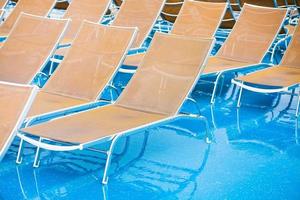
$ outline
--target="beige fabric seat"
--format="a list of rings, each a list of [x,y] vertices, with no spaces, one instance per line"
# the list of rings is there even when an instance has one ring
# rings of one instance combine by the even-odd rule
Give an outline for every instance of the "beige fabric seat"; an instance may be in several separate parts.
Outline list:
[[[67,117],[62,120],[57,120],[54,124],[50,122],[41,126],[37,126],[32,128],[24,129],[30,132],[30,134],[39,136],[60,141],[76,143],[76,144],[83,143],[88,143],[95,140],[128,130],[139,126],[146,125],[155,121],[157,121],[167,117],[166,115],[154,113],[145,112],[126,108],[116,105],[110,105],[97,109],[91,110],[87,112],[83,112],[78,115],[75,115],[71,117]],[[112,126],[112,122],[116,122],[114,126]]]
[[[62,45],[71,43],[75,37],[80,27],[81,23],[85,20],[92,22],[97,23],[101,20],[104,15],[110,4],[110,0],[100,0],[102,1],[96,0],[72,0],[64,16],[64,19],[70,19],[72,20],[70,26],[67,31],[62,41],[61,42]]]
[[[6,6],[7,1],[8,0],[0,0],[0,9],[4,8],[5,4]]]
[[[7,40],[0,49],[0,80],[3,81],[25,84],[30,84],[35,76],[46,64],[53,52],[68,25],[69,20],[56,20],[22,13],[18,19]]]
[[[50,150],[67,150],[82,149],[96,144],[106,138],[113,140],[107,153],[108,156],[102,183],[107,184],[107,172],[114,146],[118,138],[134,130],[144,128],[150,125],[176,118],[180,108],[202,72],[204,64],[213,43],[213,39],[197,39],[179,36],[157,33],[154,38],[151,46],[142,64],[115,104],[110,105],[96,109],[83,112],[51,121],[46,123],[26,128],[21,130],[19,136],[23,140],[40,147]],[[45,144],[38,142],[27,137],[25,133],[30,134],[45,138],[50,138],[57,141],[68,142],[72,142],[74,146],[60,146]]]
[[[161,12],[162,9],[165,2],[165,0],[125,0],[122,4],[118,13],[116,17],[112,23],[112,25],[116,26],[133,27],[137,27],[139,31],[136,39],[131,48],[140,48],[148,36]]]
[[[212,38],[215,34],[219,26],[227,8],[227,4],[225,3],[199,2],[187,0],[183,4],[183,6],[174,24],[171,33],[172,34],[195,37]],[[141,63],[144,57],[145,53],[138,53],[140,54],[128,55],[124,63],[124,65],[134,66],[138,67]]]
[[[286,91],[293,87],[298,86],[300,82],[300,58],[299,60],[300,54],[300,26],[298,25],[293,35],[293,37],[283,58],[280,65],[272,67],[259,71],[240,77],[232,82],[241,87],[240,93],[240,97],[238,101],[238,106],[240,106],[241,95],[242,93],[242,89],[246,89],[254,92],[267,93],[273,93],[277,92]],[[274,88],[268,89],[259,89],[263,86],[271,86]],[[298,117],[299,101],[298,101],[296,114]],[[249,84],[250,83],[253,85],[249,86]]]
[[[209,58],[205,68],[204,70],[204,74],[208,74],[215,73],[225,70],[229,70],[233,68],[233,67],[236,68],[244,67],[253,64],[249,62],[246,62],[238,61],[231,59],[229,59],[222,57],[213,56]]]
[[[279,65],[281,66],[272,67],[259,71],[256,72],[245,76],[239,77],[238,81],[239,80],[246,83],[253,83],[253,84],[270,86],[279,87],[288,87],[293,86],[299,84],[300,80],[300,71],[298,68],[294,67],[285,66]]]
[[[209,58],[208,63],[204,71],[203,75],[208,76],[213,75],[217,75],[214,83],[214,87],[211,99],[211,103],[215,103],[215,96],[219,79],[225,72],[254,67],[261,63],[266,53],[269,49],[274,41],[282,26],[287,13],[287,9],[282,9],[263,7],[246,4],[244,4],[240,16],[230,34],[216,55]]]
[[[16,134],[16,133],[23,121],[30,105],[35,95],[36,91],[33,86],[20,85],[4,82],[0,82],[0,119],[1,117],[0,124],[0,162],[4,157],[4,156],[12,142]]]
[[[42,16],[47,16],[53,7],[55,3],[55,0],[42,0],[44,1],[38,0],[19,0],[17,4],[13,10],[3,23],[0,26],[0,36],[3,37],[7,37],[17,20],[19,16],[22,12],[27,13],[29,13],[33,15]]]
[[[71,47],[59,67],[50,78],[38,94],[28,114],[29,118],[39,115],[44,114],[58,110],[80,105],[97,100],[102,92],[113,77],[133,42],[137,31],[135,28],[105,26],[90,22],[84,21]]]

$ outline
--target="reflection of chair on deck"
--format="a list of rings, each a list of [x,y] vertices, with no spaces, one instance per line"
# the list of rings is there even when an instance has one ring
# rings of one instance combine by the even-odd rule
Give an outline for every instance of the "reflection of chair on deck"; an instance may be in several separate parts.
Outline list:
[[[300,53],[299,48],[300,50],[300,26],[298,26],[294,34],[291,42],[282,60],[280,65],[252,73],[247,75],[231,81],[235,84],[241,87],[238,102],[238,108],[241,104],[241,100],[242,90],[245,89],[253,92],[262,93],[273,93],[286,92],[289,90],[299,86],[300,80],[300,69],[299,71],[300,64],[299,60]],[[300,97],[300,93],[299,91],[296,112],[296,116],[298,116]]]
[[[211,103],[215,103],[215,96],[219,80],[226,72],[234,72],[253,68],[257,68],[259,64],[261,64],[266,53],[270,48],[283,24],[286,14],[286,9],[279,9],[255,6],[246,4],[243,7],[241,14],[232,31],[227,39],[219,51],[216,56],[210,57],[203,73],[202,78],[216,76],[214,83],[214,87],[211,99]]]
[[[291,128],[287,129],[282,121],[285,118],[282,113],[278,112],[276,116],[272,110],[264,114],[260,117],[257,117],[250,120],[247,118],[243,121],[242,119],[243,115],[241,115],[242,110],[238,108],[236,110],[237,123],[236,127],[238,132],[236,135],[229,136],[229,142],[233,144],[251,144],[261,146],[270,150],[281,154],[285,152],[292,146],[299,145],[298,126],[298,120],[295,120],[295,126],[294,130]],[[256,129],[260,131],[253,131]],[[265,129],[262,131],[258,129]],[[245,132],[250,130],[250,132]],[[290,121],[287,122],[290,124]]]
[[[162,193],[166,199],[170,195],[175,196],[180,199],[190,199],[196,191],[198,186],[197,180],[200,176],[204,169],[208,160],[211,147],[211,145],[205,142],[205,135],[198,135],[199,140],[194,137],[190,137],[189,133],[186,133],[179,130],[162,126],[164,127],[158,127],[160,135],[155,135],[160,138],[167,137],[172,146],[180,146],[184,149],[183,144],[195,144],[196,149],[199,149],[192,152],[198,152],[197,155],[193,156],[193,161],[197,160],[197,167],[191,167],[188,159],[180,165],[172,163],[174,157],[179,157],[178,153],[175,152],[167,157],[162,153],[162,157],[156,156],[155,160],[147,155],[147,145],[150,149],[152,144],[156,144],[148,138],[148,139],[141,154],[125,166],[120,169],[118,179],[120,179],[124,176],[127,182],[131,183],[134,185],[138,184],[140,186],[146,187],[147,189]],[[162,133],[170,130],[171,133],[167,132],[164,136]],[[176,145],[176,141],[181,143]],[[171,142],[173,138],[175,143]],[[200,149],[201,153],[198,153]]]
[[[23,12],[33,14],[31,15],[43,16],[47,17],[47,16],[50,12],[55,4],[55,0],[42,0],[44,1],[38,0],[20,0],[17,4],[16,6],[6,19],[0,26],[0,37],[7,37],[17,20],[20,14]]]
[[[223,17],[226,10],[227,4],[223,3],[199,2],[191,1],[189,0],[184,2],[183,6],[172,29],[171,34],[193,37],[212,38],[214,37]],[[134,66],[138,67],[141,63],[146,53],[138,53],[140,54],[128,55],[126,59],[123,64],[129,66]]]
[[[34,165],[38,167],[39,148],[55,151],[65,151],[82,150],[103,142],[111,141],[109,148],[106,152],[107,157],[102,183],[106,184],[108,180],[108,171],[111,161],[113,151],[117,141],[121,138],[140,130],[144,130],[156,125],[169,122],[179,118],[191,118],[203,120],[203,117],[191,115],[180,115],[179,110],[187,97],[192,90],[203,69],[204,64],[212,45],[212,39],[196,39],[173,35],[157,34],[141,66],[121,95],[118,99],[116,103],[107,106],[54,120],[46,123],[26,128],[20,131],[19,135],[21,142],[25,141],[37,147],[36,157]],[[33,135],[38,136],[39,140],[32,138]],[[22,144],[20,144],[20,151],[22,148]],[[21,157],[17,157],[18,162]]]
[[[0,80],[3,81],[25,84],[32,84],[36,75],[42,75],[41,71],[48,62],[64,33],[68,26],[69,20],[57,20],[36,16],[22,13],[19,17],[7,40],[0,49]]]

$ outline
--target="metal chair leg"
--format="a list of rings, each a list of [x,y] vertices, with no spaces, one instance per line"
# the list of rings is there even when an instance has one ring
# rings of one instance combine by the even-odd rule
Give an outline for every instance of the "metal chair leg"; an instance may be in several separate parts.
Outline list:
[[[40,163],[40,158],[39,160],[40,156],[40,147],[37,147],[35,155],[35,157],[33,165],[34,168],[38,168]],[[39,142],[42,142],[42,138],[41,139],[40,137]]]
[[[300,116],[299,115],[299,111],[300,97],[300,89],[299,87],[298,98],[296,112],[296,117]]]
[[[118,136],[115,136],[112,140],[110,147],[106,154],[107,154],[107,158],[105,166],[103,175],[102,184],[106,185],[108,182],[108,171],[110,166],[114,148],[119,137],[121,137],[121,135],[116,135]]]
[[[219,80],[223,73],[221,72],[219,73],[218,74],[214,83],[214,87],[210,103],[213,104],[215,103],[215,100],[216,92]]]
[[[241,105],[241,100],[243,88],[241,86],[238,99],[237,107],[239,108]]]
[[[22,139],[21,138],[20,142],[17,156],[16,161],[17,164],[21,164],[22,162],[23,147],[24,140]]]

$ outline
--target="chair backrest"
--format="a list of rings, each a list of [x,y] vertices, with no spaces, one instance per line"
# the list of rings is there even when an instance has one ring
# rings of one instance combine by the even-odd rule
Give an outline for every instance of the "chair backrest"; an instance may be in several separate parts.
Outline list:
[[[203,37],[210,38],[214,36],[220,24],[225,13],[227,7],[227,3],[217,3],[194,1],[186,0],[183,5],[175,22],[171,34],[181,35],[188,36]]]
[[[110,0],[100,0],[102,1],[96,0],[72,0],[72,1],[68,7],[66,12],[64,16],[65,20],[70,18],[72,20],[70,26],[67,31],[64,37],[65,38],[70,40],[75,38],[75,36],[78,31],[83,20],[87,20],[95,23],[99,22],[101,18],[105,15],[105,13],[109,6],[110,2]]]
[[[261,6],[271,7],[275,7],[275,5],[274,1],[277,1],[275,0],[238,0],[240,1],[240,5],[243,6],[245,5],[243,4],[251,4]]]
[[[300,68],[300,27],[298,24],[293,34],[293,37],[285,53],[281,62],[281,66],[282,65],[290,67],[296,67]]]
[[[286,16],[287,10],[283,9],[263,7],[245,4],[242,10],[239,18],[234,27],[232,31],[219,51],[217,56],[244,62],[257,63],[261,62],[266,52],[270,47],[277,35],[281,27]]]
[[[0,49],[0,80],[24,84],[29,84],[39,71],[46,63],[56,47],[66,28],[69,21],[67,20],[56,20],[22,13],[19,17],[4,45]]]
[[[0,119],[1,117],[0,124],[0,162],[4,156],[12,142],[16,134],[16,132],[26,115],[34,97],[36,92],[33,86],[20,85],[2,82],[0,82]]]
[[[72,46],[66,55],[59,67],[50,78],[42,90],[54,93],[84,99],[90,101],[95,100],[111,79],[124,59],[126,54],[134,40],[137,30],[136,28],[124,27],[105,26],[90,22],[85,21],[82,25],[74,41]]]
[[[231,1],[227,0],[195,0],[197,1],[208,2],[223,3],[221,2],[226,3],[228,3],[228,7],[225,14],[224,18],[220,26],[221,28],[230,29],[234,26],[235,22],[235,19],[233,15],[234,15],[231,4]]]
[[[55,3],[55,0],[19,0],[17,4],[13,10],[3,23],[0,26],[0,36],[7,36],[15,23],[18,17],[22,12],[29,13],[33,15],[41,16],[45,16],[50,12],[53,7]]]
[[[163,7],[165,0],[125,0],[122,4],[120,9],[115,19],[112,24],[115,26],[138,27],[139,31],[135,43],[133,44],[133,48],[137,48],[141,46],[146,39],[153,27]]]
[[[185,99],[190,92],[204,68],[205,63],[211,49],[212,44],[214,40],[212,39],[195,38],[175,35],[170,34],[156,33],[150,47],[147,52],[143,61],[128,85],[116,102],[117,105],[147,112],[159,113],[171,116],[177,114]]]

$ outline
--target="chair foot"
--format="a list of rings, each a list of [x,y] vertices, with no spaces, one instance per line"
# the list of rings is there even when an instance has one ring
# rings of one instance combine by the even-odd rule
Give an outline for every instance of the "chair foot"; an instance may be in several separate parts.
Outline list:
[[[121,138],[121,135],[116,135],[118,136],[115,136],[112,140],[110,147],[106,154],[107,154],[107,157],[105,166],[103,175],[102,184],[107,185],[108,181],[108,172],[111,162],[113,154],[113,151],[117,141],[120,136]]]
[[[241,106],[241,100],[243,88],[241,86],[238,99],[237,106],[239,109]]]
[[[23,147],[24,140],[22,139],[21,138],[20,142],[17,156],[16,161],[17,164],[21,164],[22,162]]]

